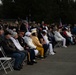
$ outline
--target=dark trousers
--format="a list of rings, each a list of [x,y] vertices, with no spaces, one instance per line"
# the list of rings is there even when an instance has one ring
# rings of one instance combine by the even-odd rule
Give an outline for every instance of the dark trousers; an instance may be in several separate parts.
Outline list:
[[[34,49],[29,49],[28,51],[29,55],[27,57],[27,62],[32,62],[35,58],[35,54]]]
[[[52,40],[51,41],[53,47],[53,49],[56,42],[54,37],[51,37]]]
[[[44,52],[44,57],[46,53],[49,48],[49,44],[43,44]]]
[[[14,53],[10,56],[14,58],[15,58],[14,67],[18,68],[21,64],[22,65],[23,62],[26,56],[26,53],[24,52],[16,52],[18,53]]]
[[[70,37],[66,37],[66,43],[67,47],[71,42],[71,44],[75,44],[71,41],[71,38]]]

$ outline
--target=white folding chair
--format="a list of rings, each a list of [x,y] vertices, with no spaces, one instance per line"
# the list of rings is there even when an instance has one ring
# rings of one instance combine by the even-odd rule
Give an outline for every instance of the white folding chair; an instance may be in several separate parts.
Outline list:
[[[1,45],[0,50],[0,51],[4,57],[7,57],[6,53],[4,51],[3,47]],[[12,67],[14,64],[15,59],[13,57],[11,61]]]
[[[6,57],[5,53],[2,47],[0,47],[0,52],[2,53],[3,57]]]
[[[55,46],[53,47],[61,47],[62,45],[62,41],[55,41],[57,42]]]
[[[3,69],[7,75],[7,68],[9,68],[12,72],[13,70],[12,66],[10,62],[11,58],[9,57],[1,57],[0,60],[0,70]]]
[[[1,57],[0,58],[0,70],[3,69],[7,75],[7,68],[9,68],[12,72],[13,70],[13,68],[11,62],[12,58],[11,57],[7,57],[5,54],[5,53],[2,48],[1,46],[0,48],[0,52],[1,52],[3,56]]]

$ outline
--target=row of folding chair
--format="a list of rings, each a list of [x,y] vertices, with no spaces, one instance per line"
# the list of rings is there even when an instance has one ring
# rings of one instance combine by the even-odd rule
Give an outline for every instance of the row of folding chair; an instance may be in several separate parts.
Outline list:
[[[0,58],[0,70],[2,70],[3,69],[6,75],[8,73],[7,70],[9,67],[10,71],[13,71],[12,63],[10,62],[12,62],[12,58],[11,57],[7,57],[2,47],[0,47],[0,51],[3,56],[1,57]]]

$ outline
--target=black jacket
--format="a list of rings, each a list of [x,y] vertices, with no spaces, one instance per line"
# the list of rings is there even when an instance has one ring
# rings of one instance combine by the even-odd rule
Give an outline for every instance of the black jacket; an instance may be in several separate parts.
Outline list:
[[[5,40],[1,42],[3,43],[1,43],[4,50],[7,55],[17,52],[18,52],[18,50],[15,46],[11,39],[3,39]]]

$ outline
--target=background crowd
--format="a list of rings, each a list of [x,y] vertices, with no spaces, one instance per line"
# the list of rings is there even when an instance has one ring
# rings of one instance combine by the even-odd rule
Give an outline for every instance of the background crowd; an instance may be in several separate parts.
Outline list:
[[[63,24],[58,24],[54,23],[50,24],[45,24],[45,23],[43,20],[42,23],[36,23],[35,21],[31,22],[31,21],[29,22],[25,20],[22,20],[18,19],[18,20],[14,22],[16,23],[11,23],[0,21],[0,46],[3,47],[4,50],[7,56],[11,57],[15,59],[13,68],[15,69],[13,70],[21,70],[23,66],[23,63],[27,63],[27,65],[32,65],[36,63],[38,58],[42,60],[46,58],[48,54],[49,55],[55,55],[56,51],[53,49],[58,46],[65,48],[68,48],[68,46],[73,45],[75,45],[76,43],[76,24],[72,25],[70,24],[66,25],[68,24],[61,25]],[[0,57],[2,56],[0,52]]]

